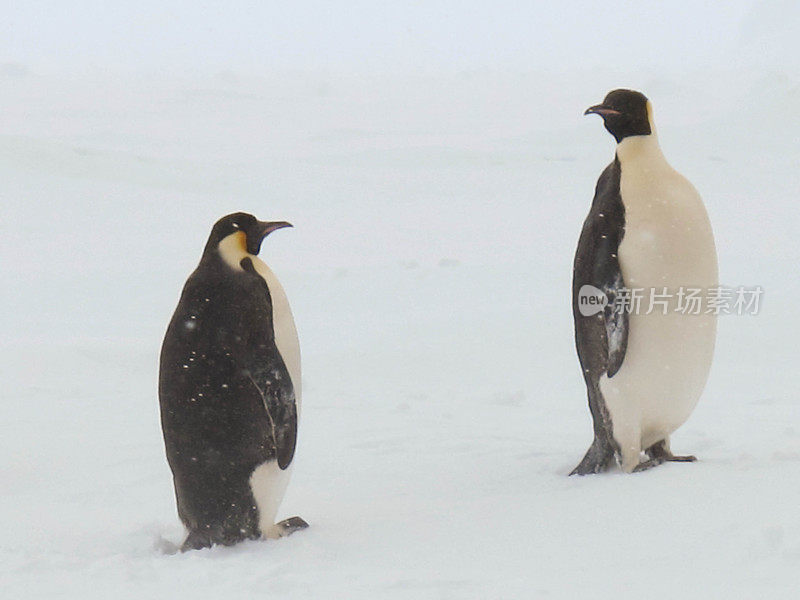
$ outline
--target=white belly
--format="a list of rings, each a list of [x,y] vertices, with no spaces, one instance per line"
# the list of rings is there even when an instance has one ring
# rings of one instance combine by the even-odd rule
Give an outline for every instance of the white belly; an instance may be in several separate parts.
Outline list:
[[[280,470],[277,461],[273,459],[265,462],[258,466],[252,473],[249,481],[252,493],[254,497],[258,511],[259,529],[263,538],[280,537],[278,532],[274,530],[275,519],[290,479],[293,463],[288,466],[286,470]]]
[[[640,451],[666,438],[686,421],[697,403],[705,385],[712,361],[716,330],[716,316],[712,314],[693,315],[676,312],[676,298],[672,297],[665,315],[658,305],[648,315],[650,288],[674,294],[681,288],[701,288],[704,298],[708,289],[718,285],[717,261],[713,235],[705,208],[699,195],[687,180],[664,163],[650,169],[628,168],[622,165],[621,193],[625,210],[625,233],[618,255],[625,284],[628,289],[645,288],[639,314],[630,314],[627,350],[621,369],[610,379],[603,375],[600,386],[610,413],[615,439],[619,443],[623,457],[623,468],[629,470],[638,463]]]

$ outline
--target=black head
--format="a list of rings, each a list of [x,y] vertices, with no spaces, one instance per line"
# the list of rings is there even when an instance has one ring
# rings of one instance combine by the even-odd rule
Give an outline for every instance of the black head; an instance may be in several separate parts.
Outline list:
[[[652,134],[648,113],[648,98],[641,93],[633,90],[619,89],[609,92],[603,102],[587,109],[584,114],[598,114],[603,118],[605,127],[615,138],[618,144],[626,137]]]
[[[226,216],[217,221],[213,227],[205,249],[205,253],[217,249],[221,241],[231,235],[238,234],[242,237],[244,248],[249,254],[258,255],[263,239],[272,232],[278,229],[293,226],[289,223],[284,221],[272,222],[265,222],[257,220],[252,214],[237,212]]]

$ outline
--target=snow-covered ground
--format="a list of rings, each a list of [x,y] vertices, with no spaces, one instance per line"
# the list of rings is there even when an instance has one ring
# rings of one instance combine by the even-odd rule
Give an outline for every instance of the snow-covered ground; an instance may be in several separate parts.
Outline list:
[[[721,68],[692,75],[620,71],[465,72],[426,76],[380,74],[337,76],[325,72],[166,77],[125,74],[58,76],[9,66],[0,72],[0,382],[0,532],[0,587],[4,598],[566,598],[795,598],[800,568],[800,402],[798,394],[800,167],[800,77],[784,70]],[[572,255],[597,176],[613,154],[613,139],[582,110],[619,85],[640,88],[653,99],[664,154],[703,194],[716,231],[723,283],[764,287],[760,315],[722,317],[714,369],[699,408],[672,440],[675,451],[699,455],[696,464],[669,464],[641,474],[567,478],[591,440],[591,425],[573,342],[569,299]],[[182,537],[161,439],[156,390],[158,348],[185,278],[194,268],[214,219],[238,209],[296,225],[267,239],[261,254],[282,279],[295,311],[304,355],[304,399],[296,468],[280,515],[305,517],[312,528],[284,540],[168,556],[159,548]]]

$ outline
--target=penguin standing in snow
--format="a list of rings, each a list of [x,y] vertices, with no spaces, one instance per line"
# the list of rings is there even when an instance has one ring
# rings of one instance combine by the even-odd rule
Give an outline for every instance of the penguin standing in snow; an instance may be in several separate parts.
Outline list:
[[[716,316],[704,307],[701,314],[690,314],[674,303],[684,289],[699,289],[704,292],[718,286],[718,271],[714,237],[705,207],[694,186],[667,163],[660,149],[655,130],[651,102],[641,93],[629,90],[614,90],[598,105],[590,107],[584,114],[599,114],[617,143],[615,158],[599,177],[591,210],[583,226],[574,262],[573,283],[573,310],[577,350],[588,391],[589,404],[594,424],[594,441],[572,474],[598,473],[607,469],[615,458],[624,472],[640,471],[667,461],[695,461],[694,456],[675,456],[670,452],[669,436],[685,422],[696,405],[707,380],[715,346]],[[669,306],[648,306],[652,289],[666,297],[675,294]],[[641,306],[630,302],[637,289],[645,296]]]
[[[159,393],[162,425],[168,461],[173,473],[178,513],[189,533],[181,550],[198,549],[218,544],[229,545],[248,539],[281,537],[308,526],[299,516],[275,523],[274,519],[288,483],[295,448],[300,400],[300,353],[296,329],[285,293],[272,271],[257,256],[264,238],[277,229],[292,226],[286,222],[262,222],[247,213],[235,213],[222,218],[214,225],[199,264],[186,283],[164,339],[160,360]]]

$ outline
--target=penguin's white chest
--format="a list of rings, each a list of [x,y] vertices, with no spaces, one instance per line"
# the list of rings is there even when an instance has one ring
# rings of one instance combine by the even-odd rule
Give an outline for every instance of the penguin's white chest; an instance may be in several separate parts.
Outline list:
[[[299,340],[293,315],[284,289],[271,269],[258,257],[250,256],[257,273],[267,282],[272,302],[273,312],[273,324],[276,344],[278,351],[283,359],[292,380],[299,413],[301,402],[301,369]]]
[[[667,437],[685,422],[696,405],[704,387],[712,361],[716,330],[716,317],[712,314],[683,314],[676,303],[679,290],[700,289],[704,298],[708,289],[718,285],[717,261],[713,234],[705,208],[699,195],[691,184],[662,160],[621,163],[621,196],[625,211],[625,232],[618,254],[625,286],[630,290],[640,290],[641,302],[629,315],[628,345],[622,367],[611,379],[604,375],[599,384],[610,413],[615,438],[620,445],[624,462],[638,463],[640,451]],[[668,304],[651,303],[652,298]]]

